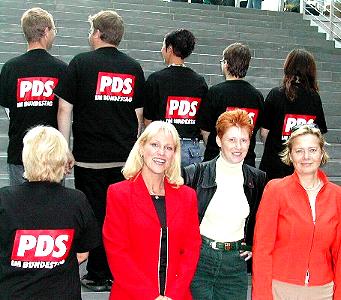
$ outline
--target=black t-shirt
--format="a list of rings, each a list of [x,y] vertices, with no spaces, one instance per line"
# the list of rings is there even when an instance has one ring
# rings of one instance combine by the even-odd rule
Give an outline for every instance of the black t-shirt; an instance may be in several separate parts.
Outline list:
[[[46,300],[60,299],[73,300],[81,299],[78,264],[76,254],[86,252],[100,244],[100,231],[92,211],[84,194],[77,190],[66,188],[57,183],[41,182],[27,182],[21,185],[0,189],[0,296],[1,300],[19,300],[23,299]]]
[[[144,117],[149,120],[162,120],[174,124],[181,138],[200,138],[200,130],[196,123],[197,112],[201,103],[202,99],[206,96],[208,88],[204,78],[189,68],[180,66],[170,66],[162,70],[156,72],[150,75],[146,83],[146,100],[144,110]]]
[[[318,125],[322,133],[327,133],[327,128],[321,101],[319,94],[315,92],[306,90],[302,88],[298,88],[298,98],[294,101],[289,101],[286,96],[284,89],[280,87],[276,87],[270,91],[265,101],[265,109],[262,127],[269,130],[264,148],[264,152],[261,160],[260,169],[266,172],[269,179],[280,178],[288,175],[293,172],[293,168],[286,165],[280,160],[279,153],[284,149],[283,144],[291,134],[291,129],[293,126],[301,124],[314,123]]]
[[[73,134],[74,138],[73,151],[76,160],[82,162],[118,162],[125,161],[137,137],[138,124],[135,109],[143,107],[145,82],[143,72],[140,65],[133,59],[113,47],[104,47],[96,50],[76,55],[69,64],[66,76],[56,90],[56,94],[73,105]]]
[[[22,151],[23,145],[22,140],[28,129],[37,125],[49,125],[57,128],[58,98],[53,94],[54,89],[58,84],[64,75],[67,67],[65,63],[51,56],[46,50],[38,49],[28,51],[22,55],[12,59],[5,63],[1,71],[0,80],[0,105],[9,108],[10,113],[8,157],[8,163],[22,165]]]
[[[256,134],[262,122],[264,107],[264,100],[262,94],[248,82],[244,80],[228,80],[211,87],[208,92],[207,97],[203,102],[200,108],[198,118],[198,124],[201,129],[210,132],[210,133],[206,147],[204,159],[205,161],[213,159],[219,152],[219,148],[216,143],[216,130],[215,126],[218,118],[223,112],[239,108],[247,111],[254,124],[254,130],[251,139],[248,153],[245,159],[245,163],[255,167],[255,158],[256,156],[254,150],[256,142]]]

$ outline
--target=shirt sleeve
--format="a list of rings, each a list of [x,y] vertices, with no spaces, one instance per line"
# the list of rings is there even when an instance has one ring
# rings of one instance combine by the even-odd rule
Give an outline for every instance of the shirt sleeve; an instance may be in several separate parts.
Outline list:
[[[197,119],[197,123],[200,129],[201,129],[208,132],[215,132],[216,114],[216,110],[214,106],[214,93],[211,88],[207,91],[207,96],[203,99],[199,109]]]
[[[157,120],[157,114],[156,110],[157,110],[159,106],[158,101],[159,96],[158,95],[158,86],[154,79],[153,80],[153,76],[149,76],[149,77],[146,82],[145,92],[146,96],[146,99],[144,109],[144,118],[153,121]]]
[[[144,107],[146,99],[145,94],[145,80],[144,73],[140,65],[138,68],[136,79],[134,95],[133,100],[133,104],[135,109]]]
[[[332,245],[331,252],[333,261],[334,279],[334,292],[333,299],[341,299],[341,204],[339,200],[338,202],[338,209],[339,223],[337,227],[335,238]],[[341,188],[338,187],[339,193],[339,198],[341,195]]]
[[[79,79],[77,67],[77,61],[75,57],[74,59],[72,59],[66,70],[66,73],[62,76],[60,81],[56,88],[55,87],[54,93],[59,97],[63,99],[73,105],[75,105],[77,100],[78,82]]]
[[[316,120],[315,121],[319,128],[322,134],[323,132],[323,134],[327,133],[327,126],[325,118],[324,111],[322,106],[322,102],[320,97],[317,93],[317,101],[318,111],[316,116]]]
[[[7,74],[7,70],[6,63],[2,68],[0,76],[0,105],[4,107],[9,108],[10,105],[8,101],[9,101],[8,96],[7,89],[7,85],[8,85],[7,81],[9,77]]]
[[[279,204],[278,199],[273,195],[280,194],[280,191],[276,190],[272,187],[272,182],[270,181],[265,188],[257,214],[253,246],[253,261],[252,290],[252,300],[273,300],[272,291],[272,253],[275,246],[277,235],[277,228],[279,209]]]
[[[273,128],[273,121],[278,122],[278,120],[274,120],[275,113],[274,102],[275,95],[274,90],[271,90],[267,96],[265,100],[264,107],[264,111],[263,115],[261,119],[261,127],[262,127],[269,130]]]
[[[78,253],[82,253],[87,252],[92,249],[95,248],[101,244],[101,234],[99,226],[92,210],[85,195],[82,193],[81,199],[80,210],[80,215],[81,215],[79,224],[81,224],[80,234],[75,243],[75,251]]]
[[[259,92],[258,109],[259,109],[257,123],[255,125],[255,130],[258,130],[264,123],[264,114],[265,106],[264,99],[263,95]]]

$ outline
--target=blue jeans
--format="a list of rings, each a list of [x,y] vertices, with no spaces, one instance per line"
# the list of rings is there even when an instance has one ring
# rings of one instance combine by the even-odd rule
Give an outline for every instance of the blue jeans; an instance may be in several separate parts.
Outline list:
[[[24,169],[23,165],[8,164],[8,169],[10,184],[11,186],[16,185],[22,184],[22,183],[26,182],[26,179],[23,178]]]
[[[181,167],[184,167],[194,163],[198,163],[202,162],[205,148],[203,142],[199,142],[199,140],[195,139],[193,140],[181,139],[180,144],[181,142]]]
[[[247,4],[247,8],[250,8],[261,9],[261,4],[262,0],[248,0]]]
[[[191,284],[191,291],[194,300],[247,300],[247,287],[248,283],[247,272],[247,265],[244,259],[239,255],[239,251],[235,250],[229,251],[213,250],[207,243],[202,243],[200,257],[196,272]]]

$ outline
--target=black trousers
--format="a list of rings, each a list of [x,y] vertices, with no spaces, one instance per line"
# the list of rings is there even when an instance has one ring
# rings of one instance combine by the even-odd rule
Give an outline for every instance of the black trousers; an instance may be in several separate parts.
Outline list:
[[[122,167],[102,169],[92,169],[75,166],[74,170],[75,182],[75,187],[80,190],[86,195],[100,226],[103,226],[106,208],[106,195],[108,187],[110,184],[125,180],[121,172]],[[90,251],[87,266],[88,275],[92,279],[96,280],[112,278],[108,264],[103,244],[102,245]]]

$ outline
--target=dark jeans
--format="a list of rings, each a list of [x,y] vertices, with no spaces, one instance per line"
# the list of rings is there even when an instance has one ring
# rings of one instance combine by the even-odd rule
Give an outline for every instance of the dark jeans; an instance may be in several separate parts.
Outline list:
[[[75,182],[75,187],[85,193],[98,221],[101,227],[104,221],[106,206],[106,195],[108,187],[110,184],[125,180],[121,172],[122,167],[102,169],[92,169],[75,166],[74,170]],[[107,279],[112,278],[105,253],[103,243],[102,245],[90,251],[87,265],[87,269],[89,277],[96,280],[101,279]]]
[[[191,285],[191,290],[193,299],[198,300],[247,300],[247,286],[248,282],[247,275],[246,263],[244,259],[239,256],[239,251],[227,251],[215,250],[203,242],[201,249],[200,257],[196,272]]]
[[[181,145],[181,167],[184,167],[194,163],[198,163],[202,162],[204,154],[205,148],[203,142],[199,142],[198,140],[182,140],[180,141]]]
[[[24,170],[24,169],[23,165],[7,164],[9,176],[11,186],[16,185],[22,184],[22,183],[26,182],[26,178],[25,180],[23,176]]]
[[[228,6],[235,6],[235,0],[204,0],[204,3],[209,4],[217,5]]]

